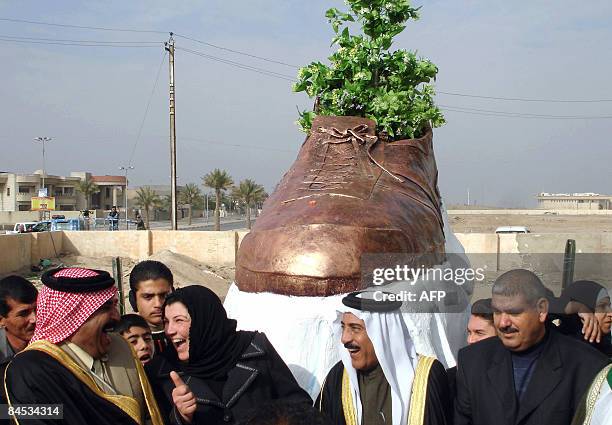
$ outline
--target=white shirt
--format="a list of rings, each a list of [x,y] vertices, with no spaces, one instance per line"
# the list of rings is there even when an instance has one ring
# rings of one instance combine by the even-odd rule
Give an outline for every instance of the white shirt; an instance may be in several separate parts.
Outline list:
[[[67,345],[88,369],[89,374],[93,377],[99,389],[108,394],[117,395],[117,392],[110,382],[110,380],[106,371],[105,363],[105,359],[99,360],[93,358],[92,356],[77,345],[71,342],[66,342]]]
[[[609,385],[607,380],[604,381],[600,390],[599,396],[594,407],[593,414],[590,425],[612,425],[612,390]]]

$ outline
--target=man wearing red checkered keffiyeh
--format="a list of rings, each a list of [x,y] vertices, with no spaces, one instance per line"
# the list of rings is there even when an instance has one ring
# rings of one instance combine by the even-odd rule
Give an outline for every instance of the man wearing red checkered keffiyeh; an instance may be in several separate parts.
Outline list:
[[[31,342],[45,340],[58,344],[72,336],[88,319],[95,312],[106,302],[115,297],[118,291],[115,285],[89,292],[69,292],[53,289],[46,285],[42,287],[37,299],[37,322],[35,331]],[[68,268],[57,271],[52,277],[56,279],[64,278],[77,279],[89,278],[102,280],[99,272],[93,270],[77,268]]]
[[[7,369],[5,379],[6,392],[11,404],[63,404],[63,424],[70,424],[163,424],[162,420],[150,386],[139,361],[128,343],[111,331],[119,320],[117,291],[114,280],[106,271],[78,268],[63,268],[48,271],[42,275],[43,286],[37,298],[37,322],[35,332],[29,346],[14,359]]]

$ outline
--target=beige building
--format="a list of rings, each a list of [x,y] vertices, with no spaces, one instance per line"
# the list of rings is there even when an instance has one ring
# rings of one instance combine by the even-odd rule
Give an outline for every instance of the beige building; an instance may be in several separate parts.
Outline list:
[[[90,204],[92,209],[110,210],[111,206],[117,206],[121,211],[125,205],[126,186],[125,181],[125,176],[116,176],[106,175],[104,176],[91,176],[90,179],[99,187],[100,191],[92,195],[91,196]]]
[[[123,206],[125,197],[125,176],[93,176],[89,173],[83,172],[73,172],[68,176],[44,175],[44,186],[47,190],[48,196],[55,197],[55,210],[60,211],[76,211],[85,209],[86,202],[84,195],[78,191],[77,186],[81,181],[92,180],[99,186],[100,192],[92,195],[89,204],[90,208],[109,209],[112,205]],[[39,196],[39,190],[43,188],[43,172],[38,170],[31,174],[21,174],[5,172],[0,172],[0,212],[31,211],[31,198]]]
[[[536,196],[538,203],[537,208],[542,209],[586,210],[608,210],[612,209],[612,196],[593,193],[575,193],[567,194],[559,193],[555,194],[551,193],[541,193]]]

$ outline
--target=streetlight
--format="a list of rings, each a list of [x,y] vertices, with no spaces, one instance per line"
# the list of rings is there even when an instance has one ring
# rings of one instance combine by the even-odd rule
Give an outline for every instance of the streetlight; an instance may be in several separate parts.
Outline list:
[[[41,142],[42,144],[42,149],[43,167],[42,184],[42,188],[45,189],[44,180],[46,172],[45,171],[45,142],[49,142],[53,139],[49,137],[38,137],[33,139],[34,141]]]
[[[126,230],[129,230],[128,213],[128,196],[127,192],[128,186],[128,172],[129,170],[133,170],[135,168],[132,166],[120,166],[119,169],[124,171],[125,173],[125,205],[124,203],[126,218],[125,216],[126,224]]]

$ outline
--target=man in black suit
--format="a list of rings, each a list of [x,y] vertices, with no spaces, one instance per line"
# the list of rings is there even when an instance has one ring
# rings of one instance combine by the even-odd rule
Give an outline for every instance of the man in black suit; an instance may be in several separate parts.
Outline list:
[[[460,350],[458,358],[457,387],[457,396],[455,404],[455,425],[569,425],[580,399],[594,377],[609,361],[605,356],[586,344],[580,344],[546,326],[548,307],[545,288],[539,278],[531,271],[518,269],[503,273],[493,285],[492,305],[494,314],[494,322],[499,337],[486,339]]]

